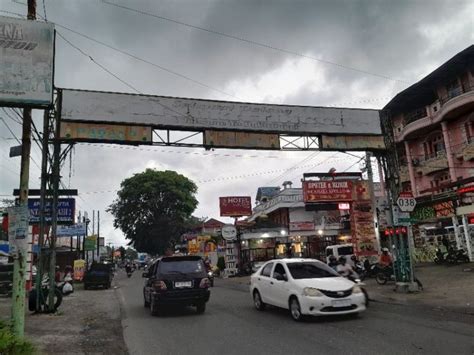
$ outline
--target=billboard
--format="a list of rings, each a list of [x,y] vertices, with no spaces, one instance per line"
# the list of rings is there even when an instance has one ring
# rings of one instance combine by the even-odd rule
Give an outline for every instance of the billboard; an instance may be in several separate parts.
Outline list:
[[[303,192],[304,202],[307,203],[323,202],[332,201],[352,201],[352,181],[303,181]]]
[[[243,196],[233,196],[229,197],[219,197],[220,207],[220,216],[233,217],[248,216],[252,214],[251,197]]]
[[[206,130],[204,133],[204,145],[209,147],[232,148],[241,148],[264,149],[273,149],[280,150],[280,140],[278,134],[255,133],[243,132],[232,132],[224,131]]]
[[[152,144],[152,131],[151,127],[136,126],[118,125],[94,123],[65,122],[61,122],[60,131],[60,138],[64,140],[68,140],[88,142],[128,142],[126,143],[134,142],[142,144]]]
[[[206,100],[145,95],[62,89],[61,120],[66,121],[100,122],[151,126],[157,128],[184,130],[188,131],[219,130],[270,133],[301,134],[310,135],[314,134],[363,135],[381,135],[379,110],[301,106],[278,105]]]
[[[77,223],[79,224],[67,225],[62,225],[57,227],[56,234],[57,237],[62,237],[79,236],[86,235],[86,224],[84,223]]]
[[[44,107],[51,105],[53,98],[53,74],[54,52],[54,24],[0,16],[0,103],[5,106]]]
[[[353,241],[355,241],[357,252],[359,256],[366,256],[377,255],[377,243],[375,231],[373,211],[372,208],[371,201],[364,201],[360,200],[354,202],[351,214],[351,228],[353,236]]]
[[[355,151],[360,150],[364,151],[367,150],[385,150],[385,145],[383,136],[369,136],[365,135],[349,136],[335,136],[321,135],[320,150],[340,150],[344,151],[349,150]]]
[[[75,220],[74,218],[75,210],[75,198],[58,198],[58,213],[57,220],[58,224],[73,224]],[[28,200],[28,206],[30,214],[30,224],[36,224],[40,222],[40,198],[32,198]],[[45,218],[47,223],[51,223],[52,219],[52,200],[45,200]]]

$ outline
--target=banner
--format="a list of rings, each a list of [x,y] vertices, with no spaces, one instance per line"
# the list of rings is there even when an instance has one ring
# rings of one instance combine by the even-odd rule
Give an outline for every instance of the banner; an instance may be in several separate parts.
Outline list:
[[[220,207],[220,216],[235,217],[245,216],[249,216],[252,214],[251,197],[234,196],[232,197],[219,197]]]
[[[28,249],[29,240],[28,236],[29,220],[29,215],[28,210],[26,206],[19,206],[15,207],[11,207],[7,209],[9,219],[8,220],[8,230],[9,250],[11,254],[26,253]]]
[[[73,265],[74,269],[73,273],[73,277],[75,281],[82,281],[85,271],[85,267],[86,263],[85,260],[74,260],[74,264]]]
[[[4,105],[11,106],[45,107],[52,104],[53,96],[54,31],[54,24],[37,21],[31,21],[15,18],[0,16],[0,106]]]

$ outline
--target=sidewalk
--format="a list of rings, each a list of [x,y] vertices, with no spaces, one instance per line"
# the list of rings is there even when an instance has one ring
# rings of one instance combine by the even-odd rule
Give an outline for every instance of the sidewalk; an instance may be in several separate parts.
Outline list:
[[[26,311],[25,324],[25,334],[28,339],[33,342],[41,354],[127,354],[126,346],[123,339],[120,308],[119,302],[114,289],[104,290],[83,290],[82,284],[74,284],[75,292],[63,298],[63,302],[60,307],[58,313],[54,315],[44,314],[36,314]],[[0,298],[0,319],[9,320],[11,298]]]
[[[473,315],[474,315],[474,263],[450,266],[428,263],[426,264],[420,264],[415,267],[415,271],[416,277],[422,282],[424,289],[420,292],[407,294],[394,292],[395,282],[389,282],[383,286],[378,285],[373,278],[364,280],[371,301],[377,302],[397,304],[409,306],[421,306]],[[227,287],[232,287],[248,291],[249,277],[237,277],[220,280]]]

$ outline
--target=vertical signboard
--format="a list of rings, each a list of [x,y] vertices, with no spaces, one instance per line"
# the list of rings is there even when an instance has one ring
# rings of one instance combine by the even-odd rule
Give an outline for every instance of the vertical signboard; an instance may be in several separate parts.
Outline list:
[[[7,106],[45,107],[52,104],[53,96],[54,28],[53,24],[37,21],[29,21],[21,19],[0,16],[0,104]]]
[[[352,239],[356,246],[357,254],[360,256],[366,256],[377,255],[377,243],[373,218],[373,212],[370,200],[353,201],[352,207],[351,220],[352,224],[351,228],[353,236]]]

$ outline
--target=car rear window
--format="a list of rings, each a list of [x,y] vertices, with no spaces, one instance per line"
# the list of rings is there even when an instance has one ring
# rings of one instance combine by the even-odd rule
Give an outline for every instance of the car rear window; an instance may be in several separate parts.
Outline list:
[[[310,279],[317,278],[336,277],[340,275],[331,268],[323,264],[308,262],[299,263],[295,262],[296,263],[288,263],[287,266],[293,279]]]
[[[338,250],[338,254],[341,255],[350,255],[354,254],[353,247],[351,246],[347,246],[345,247],[339,247]]]
[[[187,260],[172,259],[166,260],[168,259],[163,259],[159,264],[159,272],[163,274],[174,273],[201,273],[205,271],[205,267],[201,259]]]

